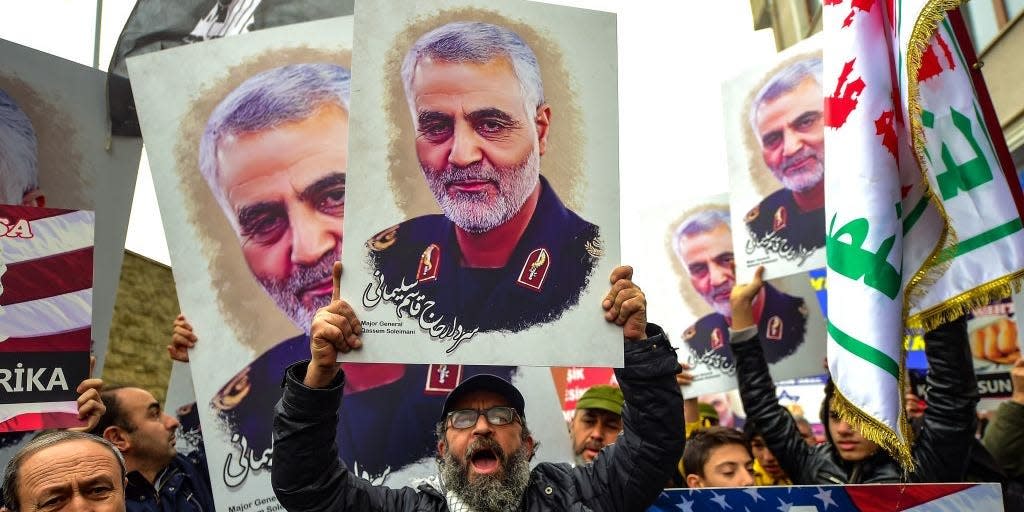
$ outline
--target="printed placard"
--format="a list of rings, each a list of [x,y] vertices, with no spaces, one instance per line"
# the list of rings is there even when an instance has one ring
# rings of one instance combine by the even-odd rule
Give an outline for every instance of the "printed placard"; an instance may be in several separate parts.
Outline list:
[[[358,4],[354,61],[353,124],[362,128],[351,133],[352,163],[348,184],[343,291],[363,320],[365,347],[358,357],[364,361],[384,362],[622,366],[621,330],[602,320],[601,301],[609,287],[608,276],[619,260],[616,19],[613,14],[527,2],[431,1],[404,0],[379,4]]]

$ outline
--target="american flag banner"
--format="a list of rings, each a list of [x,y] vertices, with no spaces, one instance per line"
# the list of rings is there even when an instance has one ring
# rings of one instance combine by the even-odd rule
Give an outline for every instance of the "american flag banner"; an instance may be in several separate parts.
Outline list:
[[[79,425],[76,386],[89,375],[93,272],[94,212],[86,211],[0,205],[0,433]]]
[[[960,512],[969,510],[992,512],[1004,511],[1000,485],[991,483],[965,484],[885,484],[840,486],[789,486],[703,489],[671,489],[663,492],[647,512],[721,512],[725,511],[746,512],[760,511],[797,512]]]
[[[826,241],[829,303],[828,365],[838,390],[833,410],[896,457],[907,469],[912,467],[909,430],[903,410],[901,386],[905,378],[905,340],[910,331],[931,328],[976,307],[1009,295],[1024,274],[1024,231],[1019,214],[1020,190],[1003,140],[958,12],[959,0],[824,0],[824,64],[826,183]]]

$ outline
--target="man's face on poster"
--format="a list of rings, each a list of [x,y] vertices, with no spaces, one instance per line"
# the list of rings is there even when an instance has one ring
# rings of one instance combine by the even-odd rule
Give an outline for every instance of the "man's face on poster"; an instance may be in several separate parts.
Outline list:
[[[332,290],[332,265],[340,257],[345,196],[345,172],[347,165],[348,113],[336,104],[326,104],[310,117],[300,121],[284,124],[262,132],[245,133],[224,137],[217,146],[218,182],[230,208],[246,262],[257,279],[275,302],[297,326],[308,329],[315,311],[329,303]]]
[[[795,88],[770,101],[766,101],[758,105],[756,115],[757,134],[760,144],[764,161],[774,175],[787,189],[799,192],[810,190],[822,181],[824,174],[824,152],[823,103],[821,86],[811,77],[806,77]]]
[[[679,256],[688,272],[692,286],[715,311],[727,317],[731,317],[731,310],[729,298],[735,282],[734,259],[730,226],[722,223],[707,231],[690,236],[682,235],[677,242]]]
[[[489,231],[511,219],[538,185],[540,157],[545,152],[550,110],[547,104],[535,109],[526,105],[520,84],[508,59],[499,57],[483,63],[441,61],[426,57],[417,62],[411,93],[417,130],[416,143],[417,156],[429,187],[447,217],[466,231],[477,233]]]

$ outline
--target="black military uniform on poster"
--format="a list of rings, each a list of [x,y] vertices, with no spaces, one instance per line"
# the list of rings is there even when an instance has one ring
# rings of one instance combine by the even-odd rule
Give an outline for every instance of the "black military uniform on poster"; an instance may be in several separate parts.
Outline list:
[[[347,464],[372,477],[379,477],[433,455],[436,449],[436,439],[432,427],[447,394],[463,380],[478,374],[493,374],[512,381],[516,366],[466,366],[437,364],[433,365],[405,365],[401,377],[396,381],[367,390],[345,394],[337,429],[338,454]],[[272,449],[272,416],[274,408],[282,393],[281,382],[285,369],[294,362],[309,356],[309,338],[303,334],[282,342],[258,357],[228,383],[214,398],[212,404],[229,427],[232,434],[242,435],[253,460],[260,461],[265,451]],[[240,438],[232,443],[237,447],[242,442]]]
[[[783,188],[767,196],[756,206],[747,213],[744,219],[749,231],[755,242],[760,242],[773,235],[785,242],[795,249],[813,250],[824,247],[825,225],[824,209],[820,208],[804,212],[795,201],[792,191]]]
[[[808,310],[803,299],[783,293],[769,284],[764,284],[763,308],[758,321],[758,328],[767,362],[775,363],[793,354],[803,343],[805,338]],[[727,369],[734,369],[733,356],[729,347],[729,325],[724,314],[712,313],[701,318],[684,332],[684,339],[700,362],[716,368]]]
[[[417,282],[418,290],[434,302],[432,314],[455,318],[466,331],[518,331],[559,318],[565,310],[577,304],[581,293],[587,286],[592,270],[603,252],[597,228],[565,207],[545,179],[540,177],[542,189],[535,212],[505,267],[500,269],[476,269],[463,267],[454,223],[443,215],[437,214],[414,218],[380,232],[368,241],[371,263],[380,272],[385,288],[390,289]]]

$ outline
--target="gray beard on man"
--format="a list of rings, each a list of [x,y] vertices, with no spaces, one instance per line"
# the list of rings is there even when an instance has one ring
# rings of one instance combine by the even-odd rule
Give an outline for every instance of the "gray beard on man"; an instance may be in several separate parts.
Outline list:
[[[487,166],[479,162],[466,167],[457,167],[450,165],[443,169],[435,169],[421,165],[429,187],[446,217],[464,230],[473,233],[481,233],[489,231],[505,223],[517,214],[538,183],[540,160],[539,149],[535,147],[524,160],[510,167],[498,168]],[[497,189],[497,194],[492,201],[490,195],[483,193],[467,193],[457,192],[450,196],[447,188],[451,183],[468,179],[491,181]]]
[[[268,279],[256,276],[257,280],[280,310],[287,315],[294,325],[300,329],[308,336],[310,333],[312,320],[318,309],[327,306],[330,302],[330,295],[318,296],[309,308],[303,302],[299,291],[328,279],[332,276],[334,262],[340,260],[340,242],[339,251],[326,253],[319,261],[310,266],[299,266],[284,280]]]
[[[773,168],[772,173],[783,185],[787,189],[796,192],[804,192],[810,190],[819,184],[823,178],[824,172],[820,157],[813,149],[804,149],[798,153],[785,158],[785,159],[778,167],[778,169]],[[814,157],[818,163],[810,168],[794,174],[785,173],[785,169],[809,157]]]
[[[446,490],[452,492],[475,512],[506,512],[518,509],[530,479],[530,457],[527,446],[523,445],[517,450],[507,456],[495,440],[481,438],[468,445],[464,459],[460,461],[449,451],[438,461],[440,477]],[[491,448],[500,461],[501,471],[487,475],[477,475],[473,481],[469,481],[470,457],[474,449]]]

